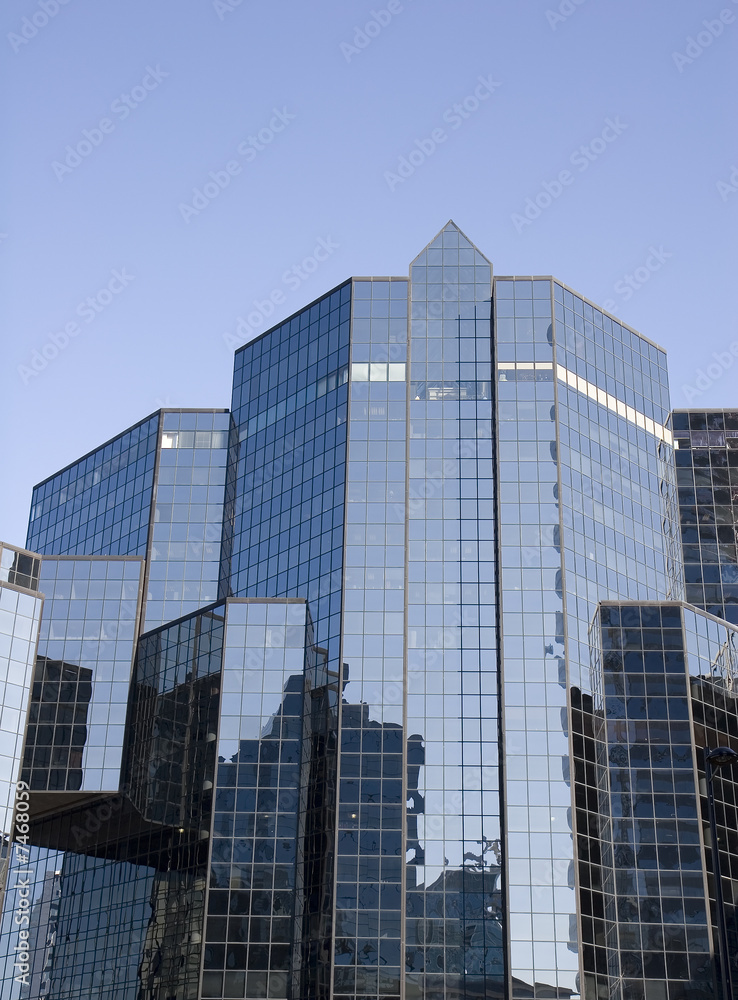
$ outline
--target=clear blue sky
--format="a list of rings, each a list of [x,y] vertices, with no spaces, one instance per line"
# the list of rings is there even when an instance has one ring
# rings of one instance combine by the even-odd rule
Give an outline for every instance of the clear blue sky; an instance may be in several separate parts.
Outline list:
[[[32,485],[160,406],[229,406],[233,347],[223,337],[273,292],[278,303],[261,331],[352,274],[406,274],[409,261],[451,216],[504,274],[554,274],[669,350],[673,405],[738,405],[736,296],[738,29],[738,0],[557,0],[391,0],[350,0],[310,3],[240,0],[17,0],[2,12],[4,145],[0,233],[3,368],[0,537],[22,544]],[[712,364],[711,388],[689,399],[683,390]],[[54,354],[52,334],[61,348],[38,375],[28,374],[35,351]],[[330,248],[312,272],[298,270],[321,240]],[[413,151],[411,175],[398,181],[400,159]],[[385,23],[361,32],[375,10]]]

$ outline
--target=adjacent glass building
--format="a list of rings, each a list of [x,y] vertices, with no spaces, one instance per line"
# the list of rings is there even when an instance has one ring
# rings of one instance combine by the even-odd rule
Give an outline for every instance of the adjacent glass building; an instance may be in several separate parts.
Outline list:
[[[676,410],[673,414],[680,527],[684,553],[686,596],[691,603],[734,624],[738,624],[738,558],[736,552],[736,528],[738,518],[738,411],[711,410],[696,411]]]
[[[19,780],[24,738],[26,711],[30,694],[36,656],[43,597],[39,590],[40,558],[33,553],[0,542],[0,689],[3,693],[0,712],[0,895],[3,891],[11,850],[15,796],[15,784]]]
[[[9,850],[0,939],[3,999],[248,1000],[696,1000],[721,994],[712,846],[706,827],[702,747],[738,743],[734,687],[738,589],[731,460],[735,413],[670,411],[665,353],[551,277],[495,277],[489,260],[450,222],[411,264],[408,277],[352,278],[236,352],[231,410],[161,410],[35,488],[26,551],[7,549],[9,601],[24,587],[24,670],[7,723],[9,772],[27,806],[28,833]],[[724,896],[734,949],[738,895],[736,788],[727,772],[716,783]]]
[[[592,694],[572,690],[577,824],[587,842],[579,857],[580,876],[593,905],[582,931],[585,978],[595,995],[709,998],[724,995],[715,978],[715,950],[718,937],[713,851],[719,850],[729,954],[717,957],[730,965],[733,983],[738,982],[738,926],[735,887],[738,840],[735,783],[728,775],[714,778],[718,845],[712,845],[703,752],[706,747],[735,744],[738,728],[735,682],[738,675],[738,629],[685,603],[601,603],[593,624]]]

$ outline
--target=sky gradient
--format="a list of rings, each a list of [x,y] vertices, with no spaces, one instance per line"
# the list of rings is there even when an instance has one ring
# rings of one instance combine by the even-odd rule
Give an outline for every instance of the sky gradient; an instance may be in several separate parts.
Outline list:
[[[229,406],[233,349],[352,275],[406,274],[410,261],[451,217],[503,274],[552,274],[668,350],[673,406],[738,406],[738,330],[736,326],[738,183],[735,95],[738,90],[738,1],[530,0],[515,4],[475,0],[342,0],[313,5],[255,0],[21,0],[2,12],[5,155],[0,166],[3,384],[2,454],[5,472],[0,508],[0,538],[23,544],[32,485],[162,406]]]

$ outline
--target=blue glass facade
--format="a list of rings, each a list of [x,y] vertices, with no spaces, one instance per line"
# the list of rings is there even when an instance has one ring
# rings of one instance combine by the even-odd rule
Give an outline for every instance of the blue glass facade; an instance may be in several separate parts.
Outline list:
[[[496,592],[495,472],[493,458],[490,315],[491,265],[454,226],[449,226],[416,258],[411,268],[411,318],[408,425],[406,727],[417,765],[417,788],[407,789],[416,807],[408,818],[418,842],[406,876],[406,987],[409,996],[433,998],[498,995],[504,984],[504,927],[501,878],[502,847],[499,770],[498,647]]]
[[[0,932],[1,998],[182,1000],[692,1000],[720,996],[715,861],[720,859],[730,945],[738,951],[738,802],[730,773],[714,778],[719,842],[709,842],[701,746],[738,745],[736,641],[731,626],[736,586],[735,412],[669,412],[665,352],[550,277],[493,277],[489,260],[450,222],[410,265],[409,277],[352,278],[236,352],[231,410],[162,410],[35,488],[27,551],[0,549],[0,653],[11,657],[0,725],[3,758],[20,773],[29,804],[29,834],[15,832]],[[13,785],[5,782],[5,831],[10,833]]]
[[[228,410],[162,410],[34,488],[27,541],[34,551],[45,555],[138,556],[146,560],[145,599],[142,624],[149,630],[229,595],[226,570],[232,537],[233,483],[226,485],[229,450],[236,445]]]
[[[554,336],[556,373],[563,597],[565,621],[566,683],[588,691],[590,657],[588,631],[598,600],[611,599],[664,600],[684,597],[675,513],[675,489],[671,436],[668,428],[668,384],[665,352],[554,282]],[[577,916],[577,875],[572,838],[569,856],[570,957],[578,957],[582,915]],[[570,764],[565,757],[561,766],[568,779]],[[563,728],[571,743],[570,722]]]
[[[4,884],[9,842],[12,834],[15,786],[20,774],[25,714],[32,685],[43,599],[38,592],[40,559],[34,554],[0,543],[0,703],[0,893]]]
[[[44,554],[109,555],[145,555],[149,534],[150,513],[160,418],[157,413],[37,486],[33,492],[27,542],[28,548]]]
[[[221,604],[141,636],[130,689],[128,738],[118,787],[98,796],[65,796],[71,785],[84,792],[70,767],[42,801],[31,787],[33,845],[14,855],[4,933],[5,969],[4,996],[31,995],[14,978],[12,952],[17,938],[12,919],[22,905],[18,892],[29,894],[29,912],[39,924],[51,878],[55,884],[54,934],[35,934],[30,966],[45,970],[46,995],[73,998],[243,997],[289,997],[303,989],[313,996],[322,979],[311,949],[311,929],[324,933],[326,874],[321,865],[334,814],[322,769],[337,710],[337,689],[327,670],[326,653],[313,645],[312,624],[304,601],[234,601]]]
[[[70,557],[48,557],[42,561],[39,585],[45,596],[45,611],[40,631],[33,687],[29,709],[21,779],[34,790],[75,791],[117,791],[121,768],[129,687],[141,606],[143,562],[138,558]]]
[[[313,645],[312,623],[304,601],[228,601],[220,717],[202,995],[206,997],[273,997],[315,996],[321,989],[321,971],[309,954],[309,929],[321,910],[320,885],[313,885],[309,826],[317,798],[327,790],[320,788],[320,762],[314,752],[330,725],[330,714],[336,712],[336,693],[327,703],[323,697],[327,686],[326,653]]]
[[[239,439],[236,474],[231,591],[237,597],[304,597],[310,602],[318,643],[327,648],[334,666],[339,658],[345,480],[350,314],[350,285],[344,285],[236,353],[231,410]]]
[[[350,430],[347,487],[343,642],[344,680],[339,767],[334,990],[335,996],[371,992],[398,994],[401,969],[403,758],[403,685],[405,436],[408,281],[354,281],[352,288],[353,338],[348,409]]]
[[[738,518],[738,412],[731,410],[686,411],[678,410],[671,415],[675,441],[680,529],[684,555],[686,595],[688,602],[738,625],[738,565],[736,528]]]
[[[589,689],[589,625],[598,601],[607,597],[662,599],[682,596],[681,563],[675,519],[675,488],[668,416],[665,354],[552,279],[495,279],[500,508],[502,629],[504,638],[504,713],[511,960],[513,976],[525,983],[545,983],[567,995],[580,987],[580,890],[576,878],[571,786],[570,687]],[[526,996],[526,986],[513,986],[513,995]]]
[[[153,504],[154,510],[147,582],[146,627],[150,629],[187,614],[224,596],[220,589],[221,543],[225,523],[226,477],[229,450],[230,416],[227,411],[165,411],[162,415],[162,431]]]
[[[568,946],[572,938],[569,914],[577,913],[568,862],[571,856],[570,795],[566,780],[568,749],[565,721],[566,696],[555,394],[551,316],[551,281],[495,279],[495,318],[497,330],[497,404],[500,494],[500,556],[503,653],[507,851],[506,866],[510,929],[510,956],[514,993],[524,995],[534,982],[573,989],[578,959]]]
[[[581,710],[574,724],[580,757],[575,779],[578,822],[589,829],[591,842],[579,858],[581,874],[593,889],[590,899],[598,901],[583,926],[583,953],[586,981],[593,996],[612,994],[628,997],[722,997],[718,956],[714,863],[704,773],[703,748],[735,743],[738,719],[731,691],[738,668],[738,631],[688,604],[624,603],[600,605],[592,627],[592,695],[581,694]],[[716,779],[716,810],[730,960],[734,978],[738,968],[736,909],[732,887],[736,873],[735,784],[728,775]]]
[[[733,992],[738,984],[738,899],[734,888],[738,877],[738,777],[735,766],[714,769],[712,784],[717,842],[709,832],[710,812],[705,775],[704,748],[728,747],[738,753],[738,702],[736,698],[736,686],[738,679],[738,629],[687,604],[683,610],[686,657],[689,671],[690,701],[696,758],[703,835],[704,861],[712,936],[710,955],[716,967],[729,966]],[[720,938],[716,896],[717,860],[719,861],[727,951],[718,947]],[[725,991],[718,989],[715,993],[724,995]]]

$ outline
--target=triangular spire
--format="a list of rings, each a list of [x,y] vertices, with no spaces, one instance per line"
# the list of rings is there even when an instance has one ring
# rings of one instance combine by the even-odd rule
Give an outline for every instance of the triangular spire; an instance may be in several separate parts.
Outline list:
[[[491,263],[466,236],[453,220],[449,220],[442,229],[411,263],[411,265],[421,265],[428,262],[441,263],[441,259],[437,261],[431,259],[442,255],[450,263],[449,254],[439,255],[435,251],[450,251],[452,256],[456,258],[455,263],[478,264],[487,264],[491,267]],[[434,251],[428,258],[428,251]]]

